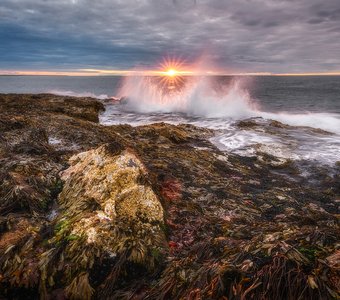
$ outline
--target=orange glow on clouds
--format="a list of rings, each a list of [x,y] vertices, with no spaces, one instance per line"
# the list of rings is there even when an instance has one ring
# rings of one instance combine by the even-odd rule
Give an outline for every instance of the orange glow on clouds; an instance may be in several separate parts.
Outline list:
[[[340,76],[340,72],[310,72],[308,73],[287,73],[273,74],[271,75],[278,76]]]
[[[183,61],[172,59],[168,59],[161,63],[158,69],[151,70],[139,69],[128,70],[110,69],[112,70],[104,69],[81,69],[57,71],[51,70],[0,70],[0,75],[14,75],[23,76],[27,75],[32,76],[163,76],[172,79],[182,76],[201,76],[199,75],[208,76],[221,76],[225,75],[236,76],[340,76],[340,71],[326,72],[291,73],[281,73],[259,72],[228,72],[221,70],[216,70],[209,68],[209,70],[199,69],[194,66],[189,67],[184,65]]]

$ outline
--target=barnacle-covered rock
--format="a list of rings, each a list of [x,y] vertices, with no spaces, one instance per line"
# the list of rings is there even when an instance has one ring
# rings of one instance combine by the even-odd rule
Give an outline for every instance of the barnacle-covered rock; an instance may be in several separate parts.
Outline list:
[[[79,273],[85,270],[91,270],[97,264],[97,260],[108,259],[113,266],[120,264],[117,270],[113,267],[114,272],[124,277],[123,271],[127,263],[134,264],[146,270],[153,270],[160,257],[154,253],[161,253],[165,247],[165,237],[162,229],[164,216],[162,206],[148,182],[146,169],[139,159],[130,150],[124,150],[122,146],[114,144],[107,144],[95,149],[71,157],[70,162],[71,166],[62,173],[61,178],[64,184],[58,200],[60,214],[57,219],[56,234],[48,243],[53,244],[64,243],[63,256],[73,269],[66,273],[70,283],[66,290],[69,297],[77,299],[87,299],[93,289],[89,283],[88,274]],[[87,293],[81,294],[82,289]],[[79,288],[86,285],[88,288]],[[96,276],[94,271],[92,277]],[[111,280],[111,285],[115,282]]]
[[[133,244],[141,244],[144,252],[149,248],[161,246],[163,235],[161,228],[163,221],[163,209],[156,195],[147,181],[147,171],[139,159],[130,151],[121,149],[115,145],[103,145],[97,149],[84,152],[70,158],[71,166],[63,172],[61,178],[64,182],[64,187],[59,196],[60,208],[63,212],[59,218],[60,222],[68,222],[70,229],[70,234],[75,237],[85,237],[86,244],[92,244],[114,255],[123,251],[127,247],[133,248]],[[141,262],[147,258],[147,253],[140,253],[142,257],[137,255],[133,256],[134,250],[127,256]]]

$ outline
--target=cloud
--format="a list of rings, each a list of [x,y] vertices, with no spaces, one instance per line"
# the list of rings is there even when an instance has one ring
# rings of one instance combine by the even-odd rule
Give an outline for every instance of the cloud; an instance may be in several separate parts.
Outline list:
[[[221,68],[259,72],[264,71],[277,72],[340,71],[340,2],[336,0],[234,0],[227,1],[215,0],[99,0],[1,0],[0,5],[0,68],[80,69],[78,68],[127,69],[136,66],[152,67],[166,55],[180,56],[191,62],[203,54]]]

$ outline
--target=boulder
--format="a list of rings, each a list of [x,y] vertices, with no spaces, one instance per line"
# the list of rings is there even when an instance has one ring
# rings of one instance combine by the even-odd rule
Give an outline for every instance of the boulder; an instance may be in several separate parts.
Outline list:
[[[63,253],[64,257],[68,258],[73,270],[69,276],[73,278],[66,290],[68,297],[84,299],[88,298],[94,288],[89,286],[88,273],[82,270],[91,270],[95,266],[97,258],[110,260],[114,270],[109,276],[107,285],[104,280],[104,289],[110,289],[114,281],[113,277],[124,276],[124,266],[133,264],[148,271],[153,270],[159,259],[159,255],[165,248],[165,237],[162,229],[164,216],[162,206],[158,198],[148,183],[147,172],[144,166],[134,153],[123,149],[118,145],[105,144],[96,149],[78,154],[70,158],[70,167],[63,172],[61,176],[64,186],[59,196],[60,214],[57,219],[57,229],[56,234],[49,243],[66,243]],[[83,283],[87,282],[84,294],[79,294],[80,288]],[[96,273],[91,275],[96,278]]]

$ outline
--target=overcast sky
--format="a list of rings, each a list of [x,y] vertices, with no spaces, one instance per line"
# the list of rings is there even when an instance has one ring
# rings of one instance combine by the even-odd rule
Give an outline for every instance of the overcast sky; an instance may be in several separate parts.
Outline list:
[[[189,62],[203,56],[221,68],[251,72],[319,72],[340,71],[340,0],[173,0],[0,0],[0,69],[32,70],[103,69],[127,69],[137,66],[151,68],[165,56],[180,57]]]

